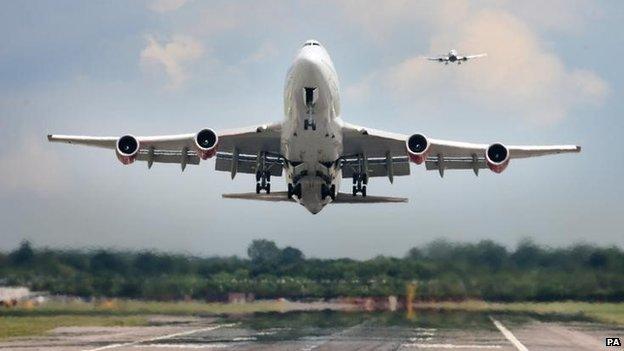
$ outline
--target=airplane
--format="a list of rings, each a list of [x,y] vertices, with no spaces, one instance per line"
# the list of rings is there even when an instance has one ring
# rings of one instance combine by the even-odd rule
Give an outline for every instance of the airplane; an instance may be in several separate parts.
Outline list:
[[[447,65],[449,63],[457,63],[458,65],[471,59],[484,57],[488,55],[485,53],[475,55],[471,55],[463,56],[459,55],[457,51],[453,49],[454,50],[450,50],[448,54],[443,55],[436,57],[427,57],[425,58],[431,61],[443,62]]]
[[[389,132],[348,123],[342,119],[338,77],[327,50],[317,40],[307,40],[297,54],[286,76],[284,95],[284,119],[280,122],[257,125],[237,129],[216,131],[208,127],[189,134],[153,136],[90,136],[48,135],[49,141],[112,149],[121,163],[127,165],[137,161],[146,161],[148,169],[155,163],[178,163],[183,172],[187,165],[198,165],[200,161],[215,158],[215,170],[229,172],[232,179],[238,174],[255,174],[256,187],[255,192],[221,195],[225,198],[297,202],[314,215],[331,203],[381,203],[408,202],[405,198],[366,195],[369,178],[386,177],[392,184],[394,177],[410,175],[410,163],[425,166],[426,170],[437,170],[442,177],[446,170],[472,170],[477,176],[480,169],[487,169],[500,174],[511,160],[559,153],[580,152],[581,147],[573,145],[530,146],[509,146],[498,142],[483,144],[434,139],[418,133],[408,135]],[[271,177],[284,176],[288,191],[271,192]],[[339,193],[342,178],[352,178],[352,193]]]

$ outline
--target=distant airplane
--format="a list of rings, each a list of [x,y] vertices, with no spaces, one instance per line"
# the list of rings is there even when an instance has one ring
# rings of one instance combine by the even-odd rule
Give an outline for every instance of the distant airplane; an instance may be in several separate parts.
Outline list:
[[[183,171],[188,164],[198,165],[200,161],[215,157],[215,170],[229,172],[233,179],[237,173],[255,174],[255,192],[238,194],[223,194],[227,198],[298,202],[314,215],[329,203],[360,203],[407,202],[405,198],[367,196],[368,180],[373,177],[387,177],[392,184],[394,177],[410,175],[410,161],[419,165],[424,163],[427,170],[437,170],[442,177],[445,170],[468,169],[478,175],[479,169],[488,168],[497,173],[503,172],[511,159],[580,151],[580,147],[573,145],[533,146],[507,146],[501,143],[479,144],[434,139],[418,133],[410,135],[392,133],[347,123],[342,120],[338,80],[333,64],[325,48],[317,40],[307,40],[298,52],[287,74],[284,93],[284,121],[218,132],[208,128],[189,134],[157,136],[136,136],[130,135],[102,137],[86,136],[47,135],[49,141],[100,147],[114,150],[119,160],[126,165],[138,160],[147,162],[148,169],[155,163],[179,163]],[[271,177],[284,175],[288,191],[271,193]],[[352,178],[352,192],[348,194],[338,192],[342,178]]]
[[[433,61],[442,62],[446,64],[451,63],[455,63],[460,64],[467,61],[471,59],[484,57],[488,55],[485,53],[475,55],[471,55],[463,56],[459,55],[457,51],[453,49],[454,50],[450,50],[448,54],[443,55],[436,57],[425,57],[429,60]]]

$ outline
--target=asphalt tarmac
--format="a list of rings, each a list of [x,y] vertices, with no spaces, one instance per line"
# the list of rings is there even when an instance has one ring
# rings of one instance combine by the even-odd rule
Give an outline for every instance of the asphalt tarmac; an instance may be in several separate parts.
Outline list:
[[[141,327],[60,327],[43,336],[11,339],[0,343],[0,350],[30,351],[35,350],[97,351],[104,350],[126,351],[135,350],[296,350],[302,351],[321,350],[488,350],[512,351],[517,350],[618,350],[622,347],[605,347],[605,337],[619,337],[624,341],[624,329],[617,327],[579,320],[557,320],[525,315],[492,315],[442,312],[427,312],[408,318],[402,313],[318,312],[279,313],[214,319],[210,318],[161,318],[151,326]]]

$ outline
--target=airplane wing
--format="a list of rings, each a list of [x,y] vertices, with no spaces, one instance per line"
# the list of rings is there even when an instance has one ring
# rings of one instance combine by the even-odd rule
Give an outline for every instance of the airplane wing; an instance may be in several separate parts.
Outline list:
[[[425,57],[425,59],[432,61],[443,62],[448,61],[448,58],[446,57]]]
[[[487,56],[487,53],[482,53],[480,54],[472,55],[468,55],[463,57],[462,60],[466,61],[467,60],[476,58],[485,57]]]
[[[280,154],[280,143],[281,123],[254,126],[217,132],[213,132],[218,138],[209,157],[216,156],[216,169],[222,171],[246,173],[255,173],[256,159],[260,153],[265,153],[267,162],[281,163]],[[121,137],[115,136],[96,137],[92,136],[58,135],[48,135],[48,141],[112,149],[119,155],[118,144],[122,138],[134,138],[137,144],[132,160],[146,161],[149,168],[154,163],[179,163],[183,171],[188,164],[198,165],[202,157],[196,143],[197,133],[154,136],[125,136]],[[271,174],[277,176],[281,175],[281,167],[272,167]]]
[[[539,146],[503,145],[499,143],[487,144],[470,143],[428,138],[422,136],[426,141],[426,150],[422,152],[420,162],[424,162],[427,170],[437,170],[442,177],[445,170],[454,170],[458,169],[473,170],[477,175],[479,169],[489,168],[496,172],[502,171],[507,165],[510,159],[518,159],[564,153],[580,152],[581,147],[574,145],[555,145]],[[366,168],[370,177],[387,176],[391,182],[394,176],[409,175],[409,163],[412,156],[408,151],[407,143],[411,136],[377,130],[345,123],[343,127],[344,163],[347,167],[343,167],[343,177],[350,177],[355,167],[360,164],[362,158],[366,159]]]
[[[364,203],[368,204],[373,203],[404,203],[409,202],[407,198],[381,196],[352,196],[351,194],[343,193],[338,193],[335,200],[330,203],[335,204],[341,204],[346,203],[353,204]],[[269,194],[259,194],[252,192],[248,193],[242,193],[222,194],[222,198],[233,199],[253,200],[271,202],[295,202],[295,200],[288,197],[287,192],[273,192]]]

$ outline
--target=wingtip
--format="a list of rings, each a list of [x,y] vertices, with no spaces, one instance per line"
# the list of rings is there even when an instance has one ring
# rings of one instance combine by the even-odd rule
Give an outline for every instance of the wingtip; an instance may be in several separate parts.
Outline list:
[[[53,135],[51,134],[47,134],[47,139],[49,142],[52,141],[53,137]]]
[[[576,152],[581,152],[582,149],[581,146],[577,145],[576,148]]]

